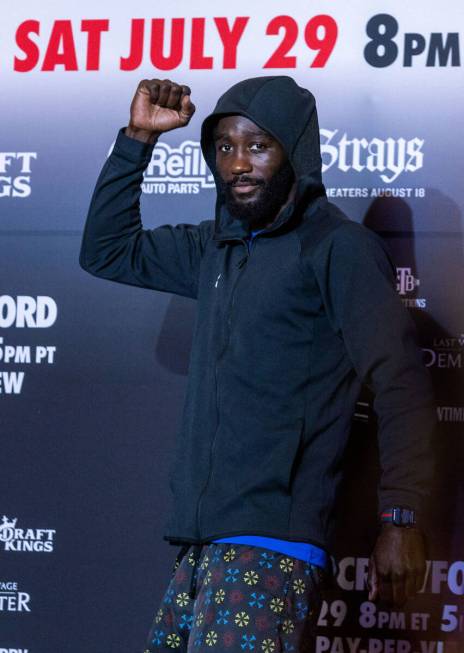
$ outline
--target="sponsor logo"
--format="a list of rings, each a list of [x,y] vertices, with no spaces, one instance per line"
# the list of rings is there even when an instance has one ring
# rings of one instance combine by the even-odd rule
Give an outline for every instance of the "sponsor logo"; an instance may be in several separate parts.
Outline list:
[[[437,406],[437,414],[439,422],[456,423],[460,423],[464,422],[464,406]]]
[[[29,653],[29,651],[28,649],[8,648],[0,648],[0,653]]]
[[[464,332],[454,337],[450,336],[436,337],[433,339],[432,346],[428,348],[423,348],[425,355],[425,365],[428,367],[434,367],[442,369],[462,369],[464,366]]]
[[[32,160],[37,158],[37,152],[0,152],[0,198],[5,197],[25,198],[31,194],[31,172]]]
[[[30,529],[16,528],[17,518],[10,520],[4,515],[0,527],[0,542],[3,546],[5,551],[16,552],[52,552],[54,547],[54,538],[56,531],[52,529]]]
[[[30,601],[30,594],[19,590],[18,582],[8,581],[0,581],[0,612],[31,612]]]
[[[196,194],[202,189],[215,188],[214,179],[202,155],[200,142],[184,141],[178,148],[173,148],[165,143],[160,143],[154,148],[152,158],[144,174],[142,189],[144,193],[158,192],[171,194],[176,193],[191,193]],[[162,183],[162,188],[155,186]]]
[[[401,298],[404,305],[408,308],[426,308],[426,298],[410,297],[405,296],[415,293],[417,288],[420,286],[420,280],[413,275],[411,267],[397,267],[397,290]]]
[[[146,194],[198,194],[201,189],[215,189],[214,179],[202,155],[200,143],[188,140],[183,142],[177,147],[171,147],[168,143],[158,142],[153,150],[151,159],[143,175],[142,192]],[[108,155],[113,151],[114,143],[110,147]]]
[[[379,174],[381,180],[385,183],[390,183],[394,181],[404,172],[414,172],[423,167],[424,155],[422,151],[424,140],[416,137],[408,140],[404,138],[389,138],[385,139],[373,138],[369,140],[365,138],[348,138],[346,132],[336,138],[339,130],[320,129],[321,138],[322,172],[325,172],[334,166],[341,172],[374,172]]]

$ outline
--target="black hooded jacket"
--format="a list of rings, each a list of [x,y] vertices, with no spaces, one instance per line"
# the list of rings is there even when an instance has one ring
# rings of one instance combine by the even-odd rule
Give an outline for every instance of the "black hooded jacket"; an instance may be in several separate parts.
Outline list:
[[[402,504],[420,511],[432,473],[430,445],[436,417],[429,375],[422,362],[414,325],[396,290],[396,271],[384,242],[373,232],[346,217],[326,196],[322,182],[318,122],[314,96],[286,75],[246,79],[226,91],[202,125],[201,148],[209,167],[217,181],[212,125],[219,115],[243,114],[280,141],[288,155],[297,179],[297,194],[272,226],[256,236],[249,253],[247,247],[248,225],[230,216],[218,192],[214,220],[143,229],[139,206],[141,177],[151,158],[153,146],[128,137],[120,129],[113,151],[104,165],[93,194],[83,236],[79,264],[92,275],[116,281],[198,299],[186,397],[170,478],[173,501],[165,528],[165,539],[175,543],[200,543],[231,535],[252,534],[314,543],[326,549],[333,522],[332,507],[341,475],[341,464],[361,383],[365,382],[375,394],[382,476],[379,491],[379,510]]]

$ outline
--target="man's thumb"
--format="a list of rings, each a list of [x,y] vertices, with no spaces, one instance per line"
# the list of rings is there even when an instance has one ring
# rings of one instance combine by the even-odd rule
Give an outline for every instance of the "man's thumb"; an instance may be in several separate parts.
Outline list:
[[[194,104],[191,102],[189,94],[185,94],[182,98],[181,103],[181,108],[180,112],[185,119],[189,120],[195,111],[196,108]]]

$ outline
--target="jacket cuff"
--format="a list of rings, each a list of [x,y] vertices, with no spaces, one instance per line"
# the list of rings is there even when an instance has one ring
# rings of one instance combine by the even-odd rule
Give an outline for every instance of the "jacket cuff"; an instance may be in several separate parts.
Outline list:
[[[156,143],[145,143],[134,138],[129,137],[124,133],[125,127],[119,129],[112,153],[120,155],[124,158],[137,163],[149,162]]]

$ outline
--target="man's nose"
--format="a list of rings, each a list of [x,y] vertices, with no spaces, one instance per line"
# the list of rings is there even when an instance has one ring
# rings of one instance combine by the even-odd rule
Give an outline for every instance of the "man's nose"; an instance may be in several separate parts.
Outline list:
[[[231,173],[235,175],[239,175],[247,172],[251,172],[252,166],[250,158],[247,152],[241,149],[237,149],[231,163]]]

